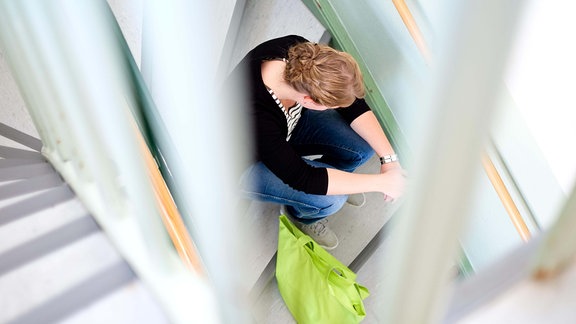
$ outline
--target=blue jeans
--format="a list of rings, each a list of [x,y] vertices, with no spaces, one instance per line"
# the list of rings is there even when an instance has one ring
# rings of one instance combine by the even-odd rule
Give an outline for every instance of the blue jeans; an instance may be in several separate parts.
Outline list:
[[[293,133],[289,142],[308,164],[319,167],[335,168],[345,171],[352,172],[371,158],[374,152],[368,143],[361,138],[339,114],[333,110],[317,111],[304,109],[301,117]],[[289,212],[303,223],[312,223],[337,212],[346,203],[347,195],[315,195],[296,190],[286,184],[276,176],[261,162],[256,162],[247,169],[242,176],[240,183],[242,194],[247,198],[286,205]],[[312,155],[323,155],[318,160],[310,160],[303,157]]]

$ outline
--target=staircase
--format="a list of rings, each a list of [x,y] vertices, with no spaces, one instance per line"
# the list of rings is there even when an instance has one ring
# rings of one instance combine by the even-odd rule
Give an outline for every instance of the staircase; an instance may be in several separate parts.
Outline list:
[[[68,185],[42,156],[40,140],[5,124],[0,124],[0,136],[6,145],[0,146],[0,303],[0,323],[50,323],[55,322],[78,323],[168,323],[167,318],[155,299],[116,250]]]

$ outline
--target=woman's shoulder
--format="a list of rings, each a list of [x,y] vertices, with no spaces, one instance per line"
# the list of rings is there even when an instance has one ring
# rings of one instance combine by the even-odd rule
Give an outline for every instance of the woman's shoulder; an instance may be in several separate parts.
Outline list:
[[[261,46],[265,46],[273,44],[274,45],[282,45],[284,44],[288,46],[291,46],[295,44],[304,42],[308,42],[309,41],[305,38],[301,36],[297,35],[287,35],[285,36],[271,39],[261,43]]]
[[[255,47],[251,52],[253,58],[262,59],[274,59],[279,58],[286,57],[289,48],[296,44],[309,41],[307,39],[301,36],[295,35],[288,35],[282,37],[271,39],[264,42]]]

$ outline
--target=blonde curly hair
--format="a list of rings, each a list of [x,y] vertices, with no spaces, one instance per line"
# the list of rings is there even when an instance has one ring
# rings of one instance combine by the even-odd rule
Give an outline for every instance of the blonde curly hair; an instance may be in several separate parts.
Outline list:
[[[292,46],[288,52],[287,65],[284,74],[285,81],[300,92],[306,93],[317,103],[329,107],[348,107],[358,98],[362,98],[366,95],[361,71],[356,61],[350,54],[336,50],[326,45],[304,42]]]

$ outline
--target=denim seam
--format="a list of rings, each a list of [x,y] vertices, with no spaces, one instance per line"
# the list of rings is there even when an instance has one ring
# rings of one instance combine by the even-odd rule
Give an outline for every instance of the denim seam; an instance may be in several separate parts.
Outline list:
[[[243,190],[243,192],[247,194],[251,194],[260,197],[269,197],[274,199],[275,200],[281,200],[285,201],[289,203],[293,203],[304,207],[309,208],[314,210],[314,213],[310,214],[307,214],[306,217],[317,215],[320,213],[321,208],[320,208],[310,205],[297,201],[285,198],[279,198],[276,196],[265,194],[249,191],[247,191]],[[301,218],[303,217],[299,217],[297,218]]]

